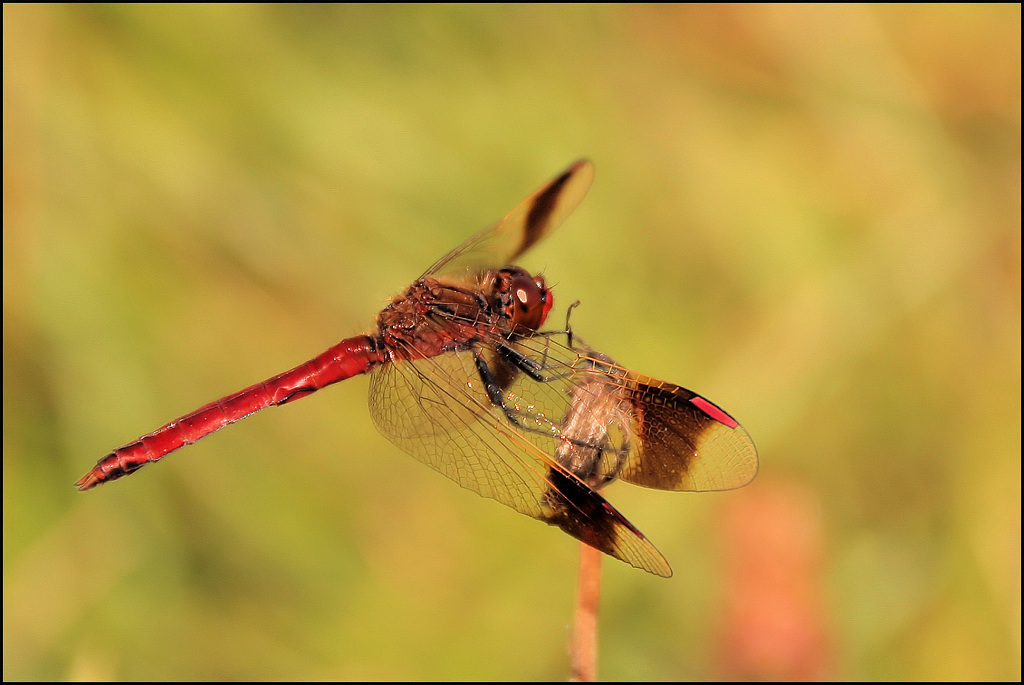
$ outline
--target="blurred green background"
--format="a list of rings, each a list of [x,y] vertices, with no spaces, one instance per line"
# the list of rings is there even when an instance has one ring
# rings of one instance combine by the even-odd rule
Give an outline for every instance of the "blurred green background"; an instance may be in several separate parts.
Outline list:
[[[523,262],[555,285],[557,323],[575,298],[574,327],[588,342],[631,368],[693,388],[740,418],[759,446],[762,469],[753,486],[730,494],[673,494],[614,484],[606,496],[659,546],[676,571],[668,581],[605,561],[599,674],[606,679],[811,678],[868,679],[1021,679],[1020,6],[783,7],[561,6],[528,7],[14,6],[4,4],[3,451],[4,679],[562,679],[579,547],[565,535],[464,490],[403,454],[375,432],[367,412],[365,377],[253,417],[122,481],[82,495],[71,484],[109,450],[193,408],[292,366],[371,326],[377,311],[435,260],[581,155],[596,162],[596,184],[579,210]]]

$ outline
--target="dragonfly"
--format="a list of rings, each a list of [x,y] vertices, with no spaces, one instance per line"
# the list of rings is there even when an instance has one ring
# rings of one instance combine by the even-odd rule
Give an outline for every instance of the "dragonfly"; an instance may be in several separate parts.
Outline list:
[[[75,484],[83,491],[122,477],[264,408],[290,403],[352,376],[369,373],[369,408],[374,425],[398,447],[465,488],[553,526],[613,557],[658,576],[671,577],[669,562],[646,537],[598,492],[614,480],[670,491],[719,491],[741,487],[753,479],[758,469],[757,451],[747,431],[730,415],[709,400],[682,387],[633,372],[588,345],[567,325],[561,330],[542,330],[555,299],[543,276],[529,272],[513,263],[563,222],[588,193],[595,172],[591,162],[581,159],[525,199],[497,223],[478,233],[435,263],[380,313],[373,332],[345,339],[303,364],[203,406],[107,454]]]

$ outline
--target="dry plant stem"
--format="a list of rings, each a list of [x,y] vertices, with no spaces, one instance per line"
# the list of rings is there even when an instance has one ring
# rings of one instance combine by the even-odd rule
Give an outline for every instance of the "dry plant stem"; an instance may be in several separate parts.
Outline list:
[[[597,622],[600,593],[600,581],[602,553],[589,545],[581,543],[577,604],[576,608],[573,633],[570,648],[572,667],[571,682],[592,682],[596,680],[597,652]]]

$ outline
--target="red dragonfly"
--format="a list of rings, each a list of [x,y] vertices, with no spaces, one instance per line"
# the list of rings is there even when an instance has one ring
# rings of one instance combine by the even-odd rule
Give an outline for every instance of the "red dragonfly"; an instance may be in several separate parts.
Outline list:
[[[681,387],[632,372],[590,348],[569,330],[540,331],[554,300],[543,278],[511,264],[561,223],[583,198],[592,183],[593,165],[583,159],[532,194],[495,225],[479,233],[438,261],[379,314],[375,332],[346,339],[297,367],[204,406],[108,454],[75,484],[81,491],[120,478],[263,408],[288,403],[349,377],[370,372],[369,410],[378,429],[403,450],[466,488],[557,527],[585,543],[640,569],[668,578],[672,570],[659,551],[596,491],[616,479],[663,490],[711,491],[737,488],[749,482],[757,472],[757,453],[750,437],[734,418],[708,400]]]

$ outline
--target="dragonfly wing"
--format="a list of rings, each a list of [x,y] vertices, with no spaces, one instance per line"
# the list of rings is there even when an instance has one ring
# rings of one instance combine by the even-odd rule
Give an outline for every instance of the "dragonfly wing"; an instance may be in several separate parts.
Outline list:
[[[579,205],[592,184],[594,169],[592,163],[586,160],[579,160],[524,200],[496,224],[476,234],[432,266],[425,274],[446,275],[461,280],[468,278],[483,270],[502,267],[513,263],[523,254],[555,229]]]
[[[454,352],[418,360],[396,360],[371,374],[369,404],[372,419],[380,431],[399,447],[460,485],[536,518],[541,516],[543,509],[532,482],[545,471],[538,460],[527,460],[519,457],[516,434],[504,426],[499,409],[491,405],[479,379],[474,377],[475,369],[472,352]]]
[[[635,449],[630,453],[618,475],[622,480],[643,486],[667,490],[698,491],[716,491],[734,489],[747,484],[755,477],[758,467],[756,448],[747,431],[729,415],[708,400],[680,386],[630,373],[626,383],[634,408]]]
[[[556,526],[576,538],[635,567],[668,578],[672,571],[659,551],[606,500],[549,456],[554,453],[561,413],[550,413],[537,404],[519,404],[518,386],[522,383],[542,387],[549,385],[521,377],[508,387],[504,409],[491,402],[478,375],[472,350],[416,359],[397,359],[371,373],[370,408],[374,423],[395,445],[469,490],[496,500],[517,511]],[[541,393],[558,407],[557,392]],[[506,412],[514,413],[514,423]]]

